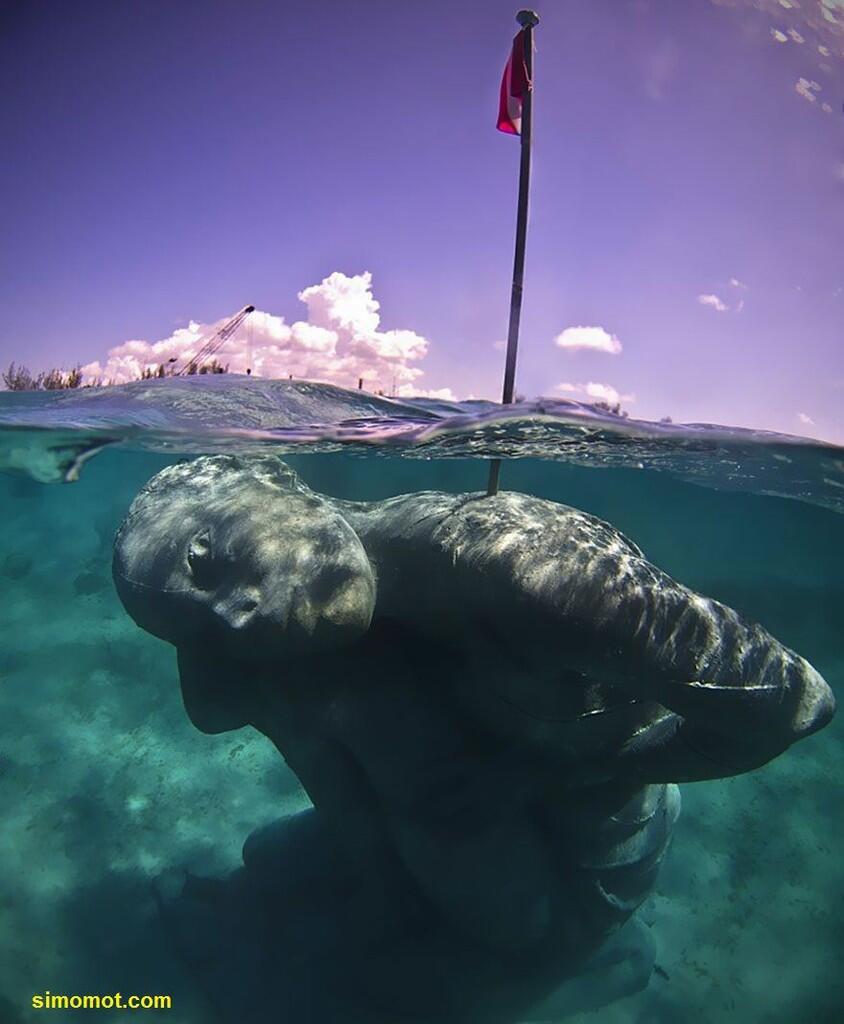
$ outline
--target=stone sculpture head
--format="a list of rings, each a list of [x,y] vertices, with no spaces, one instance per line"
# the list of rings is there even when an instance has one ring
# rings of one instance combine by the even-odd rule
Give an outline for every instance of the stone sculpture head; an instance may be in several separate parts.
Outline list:
[[[292,470],[274,456],[241,460],[230,456],[215,456],[169,467],[149,482],[136,498],[115,540],[113,575],[120,598],[137,625],[178,647],[184,687],[188,661],[211,667],[245,663],[283,666],[286,659],[341,647],[368,630],[375,603],[375,580],[372,566],[355,532],[338,511],[299,482]],[[185,695],[186,705],[196,725],[211,732],[244,724],[246,711],[229,719],[204,717]],[[221,693],[214,700],[223,706]]]

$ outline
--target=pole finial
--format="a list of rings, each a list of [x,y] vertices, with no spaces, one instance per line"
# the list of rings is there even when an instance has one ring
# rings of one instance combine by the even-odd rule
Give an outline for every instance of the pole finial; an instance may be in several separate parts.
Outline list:
[[[535,27],[539,22],[539,16],[535,11],[528,9],[523,9],[518,12],[516,16],[516,20],[523,28],[530,27]]]

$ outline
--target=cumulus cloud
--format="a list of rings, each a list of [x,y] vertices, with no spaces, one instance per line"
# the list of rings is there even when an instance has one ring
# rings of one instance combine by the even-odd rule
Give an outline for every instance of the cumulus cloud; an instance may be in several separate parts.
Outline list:
[[[429,340],[409,329],[381,330],[380,305],[372,293],[372,280],[370,272],[349,276],[336,271],[318,284],[306,288],[297,295],[307,308],[307,319],[288,324],[283,317],[257,309],[216,354],[219,362],[228,365],[232,372],[244,372],[249,365],[256,376],[305,378],[353,388],[362,377],[369,389],[404,394],[424,394],[414,383],[425,373],[417,364],[428,354]],[[129,340],[111,349],[105,362],[96,361],[83,367],[85,378],[121,382],[139,378],[144,369],[153,369],[173,358],[180,364],[189,361],[211,334],[225,323],[225,319],[206,325],[193,321],[161,341]],[[435,397],[454,397],[448,388],[430,393]]]
[[[782,43],[788,43],[788,36],[780,30],[771,27],[771,33],[773,37],[777,42]]]
[[[596,401],[605,401],[612,405],[619,403],[630,403],[635,402],[636,398],[635,394],[629,393],[621,393],[614,386],[604,383],[591,381],[584,384],[576,384],[565,382],[558,384],[556,389],[562,393],[571,394],[579,394]]]
[[[716,294],[699,294],[696,300],[701,304],[712,308],[720,313],[728,311],[728,307]]]
[[[436,389],[422,389],[416,388],[411,385],[402,385],[397,392],[398,397],[412,398],[416,397],[421,398],[439,399],[444,401],[455,402],[459,400],[458,397],[451,388],[447,387]]]
[[[555,339],[556,345],[563,349],[572,351],[581,350],[591,350],[616,355],[622,353],[622,344],[618,338],[599,326],[577,326],[564,329]]]
[[[797,416],[800,423],[804,425],[814,425],[815,421],[807,414],[804,412],[799,412]]]
[[[620,393],[617,389],[610,385],[596,382],[588,382],[586,386],[586,394],[591,398],[598,400],[603,400],[613,404],[621,402],[635,402],[635,395],[630,393],[624,394]]]
[[[736,277],[730,277],[729,283],[732,287],[737,288],[743,290],[747,290],[748,286]]]

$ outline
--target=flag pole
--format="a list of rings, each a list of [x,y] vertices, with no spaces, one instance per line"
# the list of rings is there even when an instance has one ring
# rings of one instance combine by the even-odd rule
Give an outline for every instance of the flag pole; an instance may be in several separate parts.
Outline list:
[[[513,400],[522,297],[527,228],[530,172],[532,123],[532,87],[529,86],[523,98],[520,139],[521,145],[516,237],[509,321],[502,400],[502,404],[511,404]],[[524,59],[528,83],[532,84],[533,72],[533,29],[539,22],[539,16],[533,10],[522,10],[515,16],[524,31]],[[501,459],[493,459],[490,464],[487,492],[488,497],[498,493],[501,464]]]

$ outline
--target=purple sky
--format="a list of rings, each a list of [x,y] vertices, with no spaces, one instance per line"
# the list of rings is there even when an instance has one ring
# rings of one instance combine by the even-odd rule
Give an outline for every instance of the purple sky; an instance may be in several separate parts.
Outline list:
[[[330,380],[392,359],[425,372],[412,386],[498,398],[508,311],[519,146],[493,129],[500,76],[516,23],[511,0],[455,4],[432,0],[311,0],[307,5],[258,0],[45,3],[4,4],[0,16],[4,227],[1,274],[0,357],[24,360],[33,368],[98,360],[126,339],[163,340],[192,320],[211,324],[248,302],[269,313],[256,344],[278,342],[276,365],[311,354]],[[534,170],[518,391],[581,397],[590,382],[617,390],[634,416],[730,422],[844,440],[844,8],[838,0],[765,0],[762,12],[748,0],[717,4],[709,0],[545,0],[537,33]],[[367,270],[380,307],[380,326],[359,278],[351,318],[329,284],[316,288],[308,308],[296,296],[336,272],[354,279]],[[621,344],[621,353],[559,348],[554,339],[573,327],[596,327]]]

